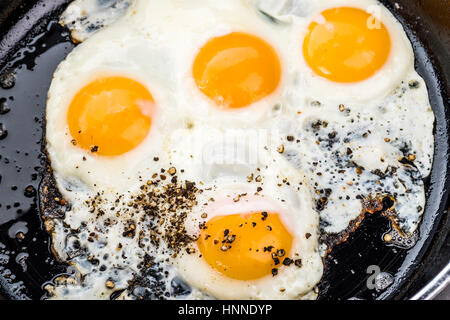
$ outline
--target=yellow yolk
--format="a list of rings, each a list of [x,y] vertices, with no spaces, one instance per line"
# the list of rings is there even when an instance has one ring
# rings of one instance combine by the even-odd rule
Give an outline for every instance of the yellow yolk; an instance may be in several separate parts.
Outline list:
[[[152,95],[143,85],[131,79],[120,77],[109,77],[96,80],[92,82],[79,91],[73,100],[69,108],[67,118],[70,132],[73,138],[73,143],[86,150],[104,156],[114,156],[121,155],[134,149],[146,138],[150,130],[152,120],[151,115],[154,102]]]
[[[197,245],[204,260],[213,268],[229,278],[240,280],[255,280],[272,274],[273,269],[280,267],[291,250],[293,238],[281,221],[279,215],[275,213],[263,213],[259,212],[250,214],[239,214],[213,217],[202,229]],[[278,257],[279,262],[273,258]]]
[[[198,87],[201,91],[218,105],[225,108],[240,108],[245,107],[269,95],[276,90],[280,81],[281,69],[279,58],[273,48],[263,40],[251,35],[242,33],[233,33],[210,40],[200,51],[194,63],[193,74]]]
[[[362,81],[368,79],[384,66],[389,56],[391,47],[391,41],[389,33],[384,24],[373,16],[360,9],[347,7],[340,7],[326,10],[321,14],[324,19],[324,23],[313,22],[309,27],[309,31],[304,41],[303,52],[305,59],[314,72],[323,77],[332,81],[345,83]]]

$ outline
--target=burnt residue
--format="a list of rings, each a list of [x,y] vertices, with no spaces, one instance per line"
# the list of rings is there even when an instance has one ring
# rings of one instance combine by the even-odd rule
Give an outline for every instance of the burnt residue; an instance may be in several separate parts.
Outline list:
[[[335,246],[344,242],[347,241],[351,234],[356,231],[363,221],[368,214],[372,214],[376,213],[385,215],[388,211],[392,209],[392,205],[388,206],[385,206],[385,203],[391,203],[392,198],[388,196],[381,196],[375,198],[367,197],[361,199],[362,205],[362,211],[360,215],[355,219],[350,222],[348,227],[343,231],[339,233],[335,234],[327,233],[322,232],[319,241],[327,246],[327,253],[330,254]]]
[[[41,216],[45,224],[46,221],[50,219],[64,219],[66,210],[70,209],[70,204],[66,202],[63,198],[57,187],[56,181],[55,181],[51,167],[49,162],[47,162],[46,169],[42,175],[42,179],[39,191]]]

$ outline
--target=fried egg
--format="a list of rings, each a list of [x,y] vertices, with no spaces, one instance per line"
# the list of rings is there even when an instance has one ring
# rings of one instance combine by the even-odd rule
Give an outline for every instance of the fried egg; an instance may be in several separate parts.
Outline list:
[[[387,9],[374,0],[319,0],[295,1],[250,0],[144,1],[106,1],[74,0],[60,19],[69,27],[75,40],[81,42],[57,69],[50,88],[47,109],[46,147],[65,215],[50,215],[45,224],[52,236],[52,249],[57,257],[73,266],[72,273],[57,278],[46,286],[50,298],[147,299],[315,299],[323,270],[322,260],[328,249],[318,238],[344,235],[361,214],[383,210],[405,237],[414,234],[425,208],[424,179],[429,175],[433,161],[433,115],[424,81],[415,71],[413,49],[401,25]],[[391,206],[383,209],[383,199],[389,199]]]

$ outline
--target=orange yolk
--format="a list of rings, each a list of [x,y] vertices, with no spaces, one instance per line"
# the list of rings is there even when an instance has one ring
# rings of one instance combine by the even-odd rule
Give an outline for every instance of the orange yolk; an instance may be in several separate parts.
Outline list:
[[[273,48],[263,40],[252,35],[241,33],[233,33],[210,40],[200,51],[194,63],[193,74],[198,87],[201,91],[218,105],[225,108],[240,108],[245,107],[269,95],[276,90],[280,81],[281,69],[279,58]]]
[[[279,267],[290,252],[292,246],[293,238],[281,221],[279,215],[275,213],[263,213],[259,212],[251,214],[240,214],[221,216],[215,217],[208,222],[202,230],[197,245],[204,260],[213,268],[224,275],[230,278],[240,280],[255,280],[272,274],[272,270]],[[284,252],[279,257],[279,264],[275,262],[273,254],[278,252]]]
[[[368,79],[384,66],[389,56],[391,47],[391,41],[389,33],[384,24],[373,16],[360,9],[348,7],[340,7],[326,10],[321,14],[325,20],[324,23],[313,22],[309,27],[309,31],[304,41],[303,52],[305,59],[314,72],[323,77],[332,81],[345,83],[362,81]]]
[[[130,151],[137,147],[148,135],[152,123],[151,115],[154,103],[151,93],[141,84],[133,80],[122,77],[109,77],[93,81],[78,92],[71,104],[68,111],[67,119],[71,135],[74,139],[73,143],[86,150],[105,156],[118,156]]]

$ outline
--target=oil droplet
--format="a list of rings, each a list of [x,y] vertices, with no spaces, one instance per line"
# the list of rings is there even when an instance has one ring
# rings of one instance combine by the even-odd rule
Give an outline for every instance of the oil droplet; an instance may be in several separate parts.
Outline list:
[[[28,232],[27,222],[21,221],[15,223],[9,228],[8,232],[8,236],[13,239],[15,239],[18,235],[20,233],[24,235],[26,235]]]
[[[8,133],[5,127],[1,122],[0,124],[0,140],[2,140],[6,138],[8,134]]]
[[[0,115],[4,115],[8,113],[9,111],[10,113],[10,109],[7,102],[7,99],[3,98],[1,98],[0,101]]]
[[[19,253],[16,257],[16,263],[20,265],[22,268],[23,272],[27,272],[27,260],[30,254],[22,252],[24,253]]]
[[[411,249],[416,243],[418,239],[418,233],[417,231],[407,237],[402,235],[397,229],[393,228],[392,229],[392,230],[384,234],[382,239],[386,244],[386,245],[395,247],[403,249]]]

